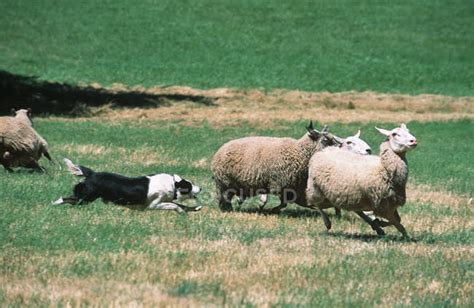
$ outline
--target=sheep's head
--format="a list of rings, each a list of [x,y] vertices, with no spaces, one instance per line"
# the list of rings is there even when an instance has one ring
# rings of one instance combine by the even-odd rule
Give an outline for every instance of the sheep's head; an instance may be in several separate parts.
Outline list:
[[[325,125],[321,131],[321,132],[315,129],[314,129],[312,120],[306,128],[307,130],[307,135],[314,141],[319,141],[322,135],[323,135],[328,132],[328,127],[326,126]]]
[[[340,144],[340,147],[361,155],[368,155],[372,152],[370,147],[366,142],[361,139],[360,138],[360,129],[354,136],[350,136],[346,138],[340,138],[336,136],[334,136],[335,141]]]
[[[306,128],[307,130],[307,135],[314,141],[319,143],[320,147],[324,148],[325,146],[339,145],[338,141],[334,138],[335,136],[329,132],[329,128],[325,125],[321,131],[319,131],[313,128],[313,124],[311,120],[309,124]]]
[[[417,141],[415,137],[411,134],[405,124],[402,123],[399,127],[389,130],[384,129],[375,127],[378,131],[387,137],[391,148],[394,152],[399,153],[403,153],[409,151],[417,146]]]
[[[32,109],[30,108],[26,109],[20,109],[15,111],[15,109],[12,109],[12,115],[16,117],[15,118],[21,119],[26,121],[31,125],[32,125],[32,121],[31,119],[32,113]]]

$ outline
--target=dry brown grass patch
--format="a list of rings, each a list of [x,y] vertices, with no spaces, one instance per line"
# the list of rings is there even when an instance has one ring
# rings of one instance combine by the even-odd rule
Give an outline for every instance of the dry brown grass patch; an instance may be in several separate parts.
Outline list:
[[[120,157],[124,157],[123,162],[124,166],[128,164],[133,165],[138,161],[145,166],[160,164],[173,165],[177,165],[178,161],[170,157],[166,150],[160,147],[154,148],[142,146],[136,149],[128,149],[123,147],[111,146],[108,147],[94,144],[67,144],[61,147],[73,161],[76,155],[92,156],[96,155],[100,156],[114,154],[120,155]]]
[[[472,198],[437,189],[429,185],[423,184],[415,184],[409,183],[407,186],[407,191],[408,201],[412,203],[418,203],[425,204],[427,203],[435,205],[440,205],[449,206],[453,208],[461,208],[470,206],[472,203]]]
[[[337,93],[276,90],[269,92],[258,90],[216,89],[208,90],[199,90],[186,87],[172,87],[162,88],[156,87],[148,89],[139,89],[143,92],[153,94],[173,94],[208,97],[214,100],[215,104],[210,106],[189,102],[181,102],[158,108],[137,108],[117,109],[100,107],[97,117],[112,120],[180,120],[189,125],[196,125],[206,122],[216,127],[235,125],[240,125],[243,120],[250,125],[267,127],[273,125],[275,120],[293,121],[303,119],[312,119],[322,123],[343,122],[341,123],[374,121],[385,122],[436,121],[443,121],[464,118],[474,119],[474,97],[462,97],[458,98],[438,95],[420,95],[414,96],[395,94],[383,94],[371,92],[347,92]],[[128,91],[126,87],[116,86],[112,90],[117,92]]]

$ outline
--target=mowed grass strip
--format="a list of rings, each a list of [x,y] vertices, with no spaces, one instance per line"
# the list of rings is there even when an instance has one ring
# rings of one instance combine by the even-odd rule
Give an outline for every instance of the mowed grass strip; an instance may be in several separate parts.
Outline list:
[[[431,93],[461,96],[473,95],[474,64],[472,52],[474,45],[471,35],[473,3],[469,1],[402,1],[383,3],[368,0],[355,2],[345,0],[299,1],[229,1],[201,0],[192,2],[182,1],[144,1],[137,3],[124,0],[108,1],[58,1],[4,0],[0,2],[0,60],[3,69],[13,73],[38,76],[45,80],[90,84],[96,82],[108,85],[117,82],[129,85],[187,85],[199,88],[231,87],[246,88],[260,87],[327,91],[371,90],[380,92],[417,93]]]
[[[471,204],[472,144],[466,142],[472,121],[407,123],[421,145],[408,155],[411,175],[410,186],[416,193],[401,210],[402,220],[413,240],[402,240],[395,228],[387,228],[387,237],[377,238],[371,228],[350,212],[339,219],[332,216],[333,230],[327,233],[318,213],[292,205],[280,215],[256,214],[257,200],[249,200],[232,213],[222,213],[217,209],[209,166],[212,155],[226,140],[249,135],[302,136],[307,121],[281,122],[274,128],[188,126],[176,121],[115,121],[91,119],[70,120],[50,118],[35,120],[36,129],[48,139],[52,155],[58,160],[66,157],[97,170],[117,172],[133,176],[158,172],[172,172],[190,178],[203,187],[204,209],[187,217],[168,212],[130,210],[97,201],[87,206],[51,206],[50,202],[69,193],[77,181],[63,169],[42,161],[49,171],[43,174],[20,171],[0,176],[2,195],[0,227],[0,302],[13,305],[100,304],[205,305],[210,303],[236,305],[349,305],[472,305],[472,282],[474,228]],[[383,139],[373,128],[376,123],[332,124],[332,130],[343,137],[362,128],[362,135],[375,150]],[[268,208],[277,204],[276,198],[272,197]],[[440,140],[444,144],[440,154]]]

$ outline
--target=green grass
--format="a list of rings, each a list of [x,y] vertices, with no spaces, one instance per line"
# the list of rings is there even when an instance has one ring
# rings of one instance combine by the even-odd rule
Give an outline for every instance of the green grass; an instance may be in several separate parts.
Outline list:
[[[304,132],[305,122],[283,123],[276,129],[259,129],[244,127],[213,128],[208,126],[189,127],[177,122],[114,122],[90,120],[73,121],[51,118],[35,120],[36,129],[49,139],[51,154],[57,158],[67,157],[96,169],[135,175],[157,172],[174,172],[191,179],[203,187],[204,210],[186,217],[164,212],[126,210],[97,201],[87,206],[51,206],[49,202],[69,193],[76,180],[56,166],[48,166],[48,174],[21,172],[0,174],[1,200],[0,212],[0,305],[106,304],[113,302],[124,305],[136,302],[152,305],[158,302],[170,305],[203,305],[207,304],[252,305],[272,304],[280,306],[379,305],[419,305],[423,306],[472,305],[472,253],[474,238],[472,226],[473,213],[470,205],[432,204],[409,202],[401,211],[402,220],[415,240],[402,240],[394,228],[387,228],[388,236],[380,239],[354,215],[346,214],[339,220],[333,218],[333,231],[326,233],[320,217],[312,211],[291,206],[278,216],[253,214],[256,200],[251,200],[234,213],[220,213],[213,197],[214,189],[209,168],[210,159],[217,148],[227,140],[252,134],[300,137]],[[411,180],[457,194],[472,196],[473,144],[467,141],[472,121],[463,120],[444,123],[408,123],[409,128],[419,141],[419,147],[408,155]],[[361,126],[363,136],[374,148],[384,139],[368,124],[332,125],[332,130],[343,136],[354,133]],[[194,164],[205,158],[205,165]]]
[[[184,85],[202,88],[227,87],[252,88],[256,87],[297,89],[319,91],[375,90],[380,92],[421,93],[435,93],[458,96],[474,95],[474,41],[472,37],[474,6],[472,1],[459,0],[453,1],[363,1],[333,0],[315,1],[215,1],[209,0],[187,1],[66,1],[2,0],[0,4],[0,57],[1,69],[23,75],[36,75],[45,80],[78,83],[97,82],[108,85],[115,82],[131,85]]]

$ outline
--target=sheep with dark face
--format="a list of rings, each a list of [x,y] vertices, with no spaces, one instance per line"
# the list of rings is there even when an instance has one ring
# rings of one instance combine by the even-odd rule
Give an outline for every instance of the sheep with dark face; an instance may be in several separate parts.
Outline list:
[[[335,206],[343,210],[353,211],[366,221],[380,235],[385,234],[381,227],[393,225],[406,237],[406,231],[402,224],[397,208],[405,204],[406,200],[406,185],[408,177],[408,164],[405,156],[407,151],[414,149],[417,145],[417,140],[409,131],[405,124],[401,124],[401,126],[390,130],[376,128],[381,133],[389,139],[381,144],[379,156],[372,155],[362,156],[336,148],[328,148],[315,154],[311,159],[309,165],[309,173],[307,187],[307,200],[310,207],[319,209],[328,231],[331,227],[331,222],[323,209]],[[384,218],[389,222],[377,220],[373,221],[365,215],[362,211],[372,211],[376,216]]]
[[[311,157],[314,153],[328,146],[338,144],[333,135],[325,128],[320,132],[314,129],[311,121],[307,129],[307,133],[298,140],[291,138],[261,137],[249,137],[233,140],[225,144],[215,153],[211,165],[212,174],[217,188],[219,207],[224,211],[232,210],[231,200],[234,196],[238,196],[242,199],[263,194],[274,194],[280,197],[281,204],[274,208],[272,212],[279,212],[288,202],[293,202],[302,206],[306,206],[306,200],[305,191],[308,173],[308,164]]]
[[[15,112],[15,117],[0,117],[0,162],[7,171],[12,172],[14,167],[25,167],[40,170],[44,169],[38,165],[38,161],[43,154],[51,162],[51,157],[48,151],[48,145],[44,138],[40,136],[32,126],[31,116],[31,110],[22,109]]]

